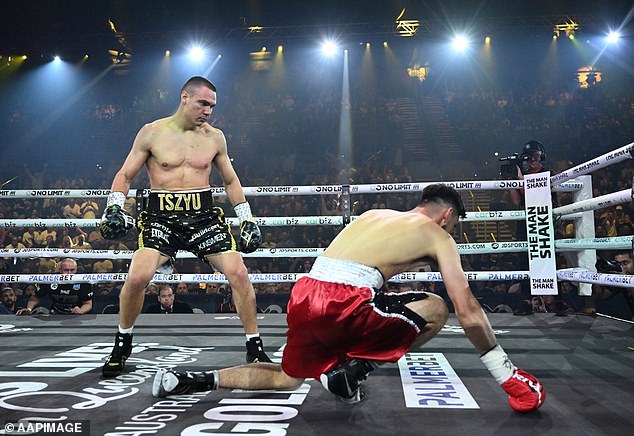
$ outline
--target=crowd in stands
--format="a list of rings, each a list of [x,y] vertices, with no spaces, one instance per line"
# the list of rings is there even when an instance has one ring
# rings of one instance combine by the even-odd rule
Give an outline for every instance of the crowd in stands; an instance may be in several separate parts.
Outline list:
[[[483,145],[485,150],[504,150],[507,144],[520,144],[528,138],[538,138],[541,143],[551,145],[547,147],[553,158],[570,160],[576,163],[588,160],[617,147],[631,142],[631,133],[634,129],[634,101],[627,95],[606,96],[601,89],[591,89],[546,93],[538,89],[524,89],[520,87],[505,91],[460,93],[447,91],[443,96],[459,142]]]
[[[396,150],[402,147],[401,123],[393,96],[379,94],[375,99],[352,98],[351,111],[354,156],[342,156],[337,147],[342,103],[338,93],[325,88],[313,93],[278,94],[258,105],[249,92],[237,86],[221,95],[221,103],[209,122],[224,130],[242,186],[308,185],[329,185],[341,183],[392,183],[413,181],[416,163],[407,159],[395,159]],[[520,150],[523,141],[538,139],[547,146],[550,170],[554,173],[626,144],[634,138],[634,102],[625,95],[611,96],[601,90],[567,90],[551,93],[513,88],[496,92],[436,91],[444,102],[458,141],[467,154],[470,147],[501,146],[510,153]],[[82,116],[91,121],[90,132],[95,141],[107,141],[112,149],[95,151],[97,157],[114,155],[95,164],[84,152],[85,165],[48,166],[42,158],[2,164],[3,180],[9,181],[3,189],[82,189],[107,188],[130,147],[133,135],[141,123],[168,114],[172,103],[165,91],[155,90],[148,97],[132,96],[130,100],[117,103],[103,102],[88,105]],[[95,227],[19,228],[0,228],[0,248],[55,248],[109,250],[135,250],[137,241],[134,231],[121,241],[105,241]],[[0,219],[46,218],[99,219],[104,206],[104,200],[89,198],[65,199],[3,199],[0,203]],[[249,198],[256,216],[336,215],[341,213],[337,195],[316,196],[274,196]],[[326,247],[340,228],[333,226],[296,226],[292,227],[262,227],[264,248],[305,247]],[[595,231],[597,236],[625,236],[634,234],[631,203],[595,211]],[[594,196],[630,188],[634,170],[630,161],[593,173]],[[410,209],[417,203],[418,194],[353,195],[352,213],[356,215],[372,208]],[[245,261],[250,272],[307,272],[312,264],[313,258],[249,258]],[[32,274],[53,272],[58,259],[42,258],[36,259],[0,258],[0,273]],[[490,300],[486,303],[490,308],[498,307],[496,296],[514,294],[525,297],[527,290],[512,282],[473,283],[475,295]],[[514,270],[515,256],[505,255],[465,256],[466,270]],[[78,272],[126,272],[129,260],[81,260]],[[212,283],[175,286],[175,295],[200,294],[230,295],[230,288]],[[255,284],[257,295],[289,295],[292,284]],[[199,261],[183,259],[177,262],[177,271],[183,273],[214,272]],[[23,118],[17,110],[5,122],[5,127],[15,132],[24,129]],[[95,295],[116,295],[120,283],[96,284]],[[556,231],[559,238],[575,237],[573,223],[559,222]],[[405,290],[409,286],[424,287],[442,295],[442,284],[417,283],[394,286]],[[471,233],[467,224],[453,236],[459,241]],[[20,298],[27,298],[26,286],[10,285]],[[148,179],[141,173],[135,182],[137,188],[148,187]],[[559,205],[573,201],[569,193],[561,193],[556,200]],[[562,293],[574,295],[574,285],[561,283]],[[232,209],[225,198],[218,198],[227,215],[232,215]],[[136,216],[136,201],[129,198],[126,209]],[[571,297],[568,305],[571,310],[578,310],[580,302]],[[543,310],[548,311],[556,303],[544,299]],[[65,156],[69,161],[77,162],[77,156]],[[488,204],[472,205],[487,210]],[[557,264],[568,266],[562,257]],[[492,193],[491,202],[500,200]]]

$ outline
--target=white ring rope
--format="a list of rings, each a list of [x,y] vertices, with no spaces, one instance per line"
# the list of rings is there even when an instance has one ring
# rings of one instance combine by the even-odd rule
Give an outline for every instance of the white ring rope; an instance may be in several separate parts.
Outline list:
[[[350,185],[350,194],[370,194],[393,193],[420,192],[428,185],[439,183],[451,186],[460,191],[479,190],[496,190],[519,189],[523,187],[523,180],[511,180],[505,181],[493,180],[491,181],[467,181],[399,183]],[[0,198],[70,198],[105,198],[110,194],[110,189],[31,189],[29,190],[0,190]],[[275,196],[298,195],[333,195],[342,193],[342,185],[320,185],[316,186],[276,186],[242,187],[246,196]],[[555,190],[560,191],[576,191],[582,188],[582,183],[574,182],[563,183]],[[138,190],[132,189],[128,192],[128,197],[136,197],[138,193],[145,197],[151,193],[149,189]],[[218,187],[211,187],[212,193],[217,196],[226,196],[224,188]]]
[[[588,249],[611,250],[624,250],[631,249],[634,244],[634,236],[622,236],[618,237],[595,238],[581,239],[563,239],[555,240],[555,248],[561,251],[575,251]]]
[[[66,275],[60,274],[44,274],[30,275],[26,274],[6,275],[0,275],[0,282],[7,283],[90,283],[113,282],[125,282],[128,273],[91,273]],[[557,276],[559,280],[599,284],[618,287],[634,287],[634,276],[628,275],[595,273],[590,271],[578,269],[566,269],[557,271]],[[170,283],[229,283],[223,274],[155,274],[151,282]],[[480,271],[478,272],[466,272],[465,276],[468,281],[498,281],[521,280],[530,279],[529,271]],[[260,274],[248,274],[252,283],[291,283],[308,274],[304,273],[264,273]],[[438,272],[405,272],[388,279],[388,282],[403,283],[418,281],[425,282],[442,282],[442,275]]]
[[[77,259],[131,259],[135,250],[91,250],[56,248],[25,248],[23,249],[0,249],[0,257],[19,258],[46,258],[69,257]],[[588,249],[612,250],[631,249],[634,243],[634,236],[623,236],[619,237],[580,239],[567,239],[555,240],[555,248],[560,251],[576,251]],[[456,244],[460,254],[488,254],[518,252],[525,252],[528,248],[528,243],[524,241],[513,241],[509,242],[489,243],[478,243]],[[317,257],[324,252],[325,248],[261,248],[252,253],[242,253],[242,257],[253,258],[284,258]],[[178,251],[176,255],[177,259],[196,259],[195,255],[186,251]]]
[[[71,275],[55,274],[28,274],[0,275],[0,282],[11,283],[89,283],[114,282],[123,282],[127,277],[128,273],[88,273]],[[155,274],[151,282],[172,283],[184,282],[189,283],[229,283],[223,274],[204,274]],[[481,272],[470,272],[464,274],[469,281],[497,281],[520,280],[528,279],[530,274],[526,271],[485,271]],[[248,274],[252,283],[294,283],[307,273],[262,273],[260,274]],[[404,272],[389,279],[388,281],[402,283],[416,281],[441,282],[442,278],[440,272]]]
[[[550,181],[553,188],[556,186],[560,185],[564,182],[578,176],[587,174],[593,172],[598,169],[603,168],[634,157],[634,142],[613,151],[605,154],[576,166],[551,177]]]
[[[100,219],[66,219],[56,218],[54,219],[0,219],[0,227],[9,228],[25,228],[32,227],[36,228],[57,227],[74,228],[78,227],[85,228],[95,228],[99,226]],[[299,216],[297,217],[253,217],[259,226],[305,226],[322,225],[339,226],[343,225],[343,216]],[[525,218],[525,212],[521,210],[514,210],[512,211],[495,211],[467,212],[466,217],[461,222],[502,221],[509,220],[521,220]],[[240,224],[237,218],[226,218],[226,222],[232,226],[236,227]],[[351,221],[359,217],[356,216],[350,216]]]
[[[598,273],[578,268],[570,268],[570,269],[557,270],[557,278],[560,280],[573,281],[580,282],[627,288],[634,287],[634,276],[625,274],[610,274]]]
[[[23,249],[0,249],[0,257],[28,258],[32,259],[41,257],[45,258],[68,257],[76,259],[131,259],[135,251],[133,250],[93,250],[50,248],[27,248]],[[324,248],[261,248],[251,253],[241,253],[243,257],[256,258],[277,258],[286,257],[290,258],[307,257],[316,257],[323,253]],[[197,259],[197,256],[187,251],[178,251],[176,255],[177,259]]]
[[[572,204],[559,207],[553,209],[553,216],[562,215],[599,209],[606,208],[610,206],[632,202],[634,198],[634,192],[632,188],[585,200],[582,200]]]
[[[581,201],[573,204],[552,209],[554,215],[563,215],[562,218],[568,220],[577,218],[579,212],[598,209],[617,204],[623,204],[633,201],[634,192],[632,188],[595,198]],[[25,228],[32,227],[37,228],[58,227],[74,228],[78,227],[93,228],[99,227],[100,219],[70,219],[54,218],[52,219],[0,219],[0,228]],[[324,225],[339,226],[343,225],[343,216],[307,216],[285,217],[253,217],[259,226],[303,226]],[[466,212],[466,217],[461,219],[460,222],[485,222],[508,221],[519,221],[525,219],[526,215],[524,210],[512,210],[508,211],[488,211]],[[238,218],[226,218],[226,223],[237,228],[239,224]],[[351,216],[349,220],[354,221],[359,216]]]

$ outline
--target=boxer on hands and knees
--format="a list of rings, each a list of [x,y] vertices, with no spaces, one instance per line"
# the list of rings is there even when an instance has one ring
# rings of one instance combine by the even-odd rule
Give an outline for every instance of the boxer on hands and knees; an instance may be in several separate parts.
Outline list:
[[[432,259],[437,263],[458,318],[468,338],[480,354],[482,361],[495,379],[508,394],[511,407],[518,411],[525,412],[537,409],[545,400],[545,391],[535,377],[515,367],[496,339],[486,316],[470,290],[462,268],[457,247],[450,233],[465,213],[461,198],[455,189],[439,184],[426,187],[416,208],[408,212],[380,209],[366,212],[344,229],[316,261],[308,275],[300,279],[293,289],[288,307],[288,333],[281,366],[269,363],[257,363],[215,371],[199,372],[159,371],[154,380],[153,395],[160,396],[182,394],[218,388],[267,389],[293,389],[299,387],[305,378],[319,379],[327,390],[349,402],[357,402],[362,396],[361,383],[376,366],[384,362],[395,362],[409,350],[419,347],[430,339],[442,328],[448,316],[446,304],[439,296],[419,291],[392,294],[383,287],[385,279],[409,270],[422,261]]]
[[[233,205],[240,222],[239,251],[250,252],[256,250],[261,241],[261,233],[253,217],[239,180],[228,156],[225,137],[221,131],[209,125],[207,121],[216,103],[216,87],[204,77],[193,77],[185,83],[180,93],[180,104],[175,114],[145,125],[141,128],[123,165],[114,178],[112,187],[100,226],[101,234],[107,239],[119,239],[134,226],[134,220],[124,212],[123,205],[133,179],[145,164],[147,169],[151,186],[147,207],[142,211],[136,224],[139,231],[139,246],[132,259],[127,277],[120,294],[120,317],[114,347],[103,368],[104,378],[120,375],[132,349],[132,329],[144,302],[144,289],[157,270],[170,272],[177,250],[190,251],[225,274],[233,290],[236,307],[247,335],[247,362],[271,362],[264,351],[257,327],[255,293],[243,261],[221,208],[213,205],[210,184],[211,169],[214,165],[223,181],[227,196]]]

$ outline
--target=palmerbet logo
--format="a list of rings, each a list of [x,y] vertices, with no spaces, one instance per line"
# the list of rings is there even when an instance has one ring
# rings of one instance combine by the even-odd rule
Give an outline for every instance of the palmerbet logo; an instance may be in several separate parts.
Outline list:
[[[442,353],[406,353],[398,362],[406,405],[407,408],[434,408],[447,409],[451,408],[470,409],[479,409],[478,405]]]

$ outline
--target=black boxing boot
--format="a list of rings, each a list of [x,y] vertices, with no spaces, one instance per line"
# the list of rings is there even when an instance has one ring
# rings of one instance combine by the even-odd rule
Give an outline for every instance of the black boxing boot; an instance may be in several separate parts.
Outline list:
[[[246,356],[246,363],[253,363],[257,362],[262,363],[270,363],[272,362],[266,354],[263,349],[263,343],[261,337],[256,337],[249,339],[246,343],[246,347],[247,351]]]
[[[325,389],[339,397],[343,401],[350,404],[356,403],[362,400],[365,396],[361,384],[362,381],[367,379],[368,374],[375,369],[378,365],[370,360],[354,358],[345,362],[326,373],[320,375],[320,380]]]
[[[183,372],[168,370],[161,368],[156,374],[153,382],[152,393],[153,397],[164,397],[170,395],[180,395],[207,391],[218,388],[218,380],[217,371],[197,372]]]
[[[122,373],[126,362],[130,355],[132,350],[132,334],[128,333],[123,334],[119,332],[116,333],[114,346],[110,355],[107,359],[102,369],[102,373],[104,378],[116,377]]]

